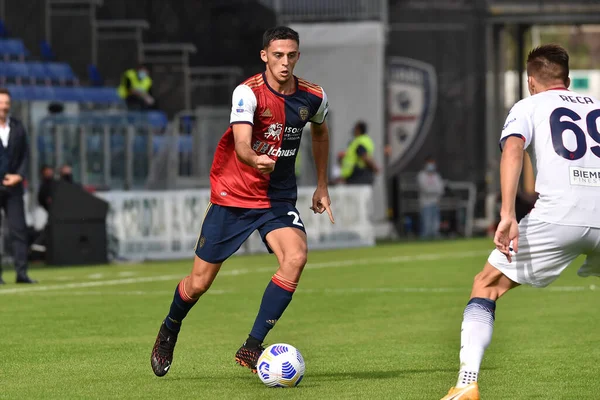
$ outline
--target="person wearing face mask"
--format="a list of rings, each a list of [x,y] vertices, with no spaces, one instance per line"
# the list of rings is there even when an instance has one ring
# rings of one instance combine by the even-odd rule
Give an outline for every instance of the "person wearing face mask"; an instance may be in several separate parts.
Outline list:
[[[60,168],[59,176],[60,174],[60,179],[66,182],[70,183],[74,183],[73,177],[72,168],[70,165],[66,164]]]
[[[118,88],[118,93],[121,98],[124,99],[129,110],[136,111],[141,111],[156,108],[156,102],[152,94],[152,89],[153,81],[149,74],[147,67],[141,65],[136,68],[129,69],[123,73],[120,86]]]
[[[421,226],[420,234],[421,238],[434,238],[439,236],[440,220],[440,210],[439,206],[440,200],[444,192],[444,184],[440,174],[437,172],[436,161],[430,156],[426,158],[424,169],[418,173],[417,179],[419,190],[420,218]]]
[[[367,132],[367,124],[363,121],[358,121],[354,127],[353,134],[354,138],[350,143],[341,162],[341,182],[348,184],[364,185],[365,184],[373,184],[375,176],[380,170],[373,158],[374,150],[374,144]]]
[[[28,162],[28,143],[25,128],[19,120],[10,116],[11,100],[10,92],[0,87],[0,174],[2,180],[0,184],[0,206],[4,211],[10,234],[12,244],[17,283],[35,283],[28,275],[28,235],[25,218],[23,181],[26,177]],[[0,271],[0,284],[4,283],[1,277],[1,268]]]

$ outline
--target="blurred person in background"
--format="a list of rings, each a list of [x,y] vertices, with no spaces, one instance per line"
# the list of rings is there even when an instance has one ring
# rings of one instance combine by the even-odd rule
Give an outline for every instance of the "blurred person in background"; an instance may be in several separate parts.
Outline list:
[[[441,198],[444,193],[444,184],[441,176],[437,171],[436,161],[433,157],[429,156],[425,159],[424,169],[419,172],[417,176],[417,180],[419,192],[420,218],[420,224],[421,228],[420,233],[421,238],[435,238],[439,237],[440,225],[440,202]]]
[[[11,100],[10,91],[0,87],[0,175],[3,179],[0,185],[0,206],[4,211],[9,230],[13,248],[13,256],[17,283],[35,283],[28,275],[28,233],[25,219],[24,198],[23,200],[24,191],[23,182],[26,177],[28,159],[28,143],[25,129],[20,121],[10,116]],[[1,277],[1,268],[0,271],[0,284],[4,283]]]
[[[52,192],[54,184],[54,169],[48,165],[44,165],[40,170],[40,186],[38,192],[38,204],[48,212],[52,199]]]
[[[332,164],[331,169],[331,184],[336,185],[342,184],[343,183],[342,172],[342,166],[343,160],[345,156],[345,151],[340,151],[337,155],[336,159],[336,163]]]
[[[60,180],[70,183],[74,183],[72,168],[69,164],[65,164],[60,168],[59,172],[59,176]]]
[[[358,185],[365,184],[371,185],[374,181],[375,175],[379,172],[379,168],[376,164],[373,158],[374,148],[374,144],[367,132],[367,124],[363,121],[358,121],[355,125],[353,131],[353,139],[346,150],[345,155],[342,161],[341,174],[342,181],[347,184],[354,184]]]
[[[52,203],[52,197],[56,181],[54,175],[54,169],[47,165],[43,165],[40,170],[40,185],[37,197],[38,203],[48,214]],[[32,252],[37,252],[42,253],[46,251],[46,228],[48,224],[44,227],[41,232],[37,232],[38,234],[34,241],[31,245],[30,248]]]
[[[149,74],[148,68],[140,64],[136,69],[129,69],[124,72],[121,79],[121,83],[118,89],[118,93],[121,98],[125,100],[127,107],[130,111],[140,111],[152,109],[156,109],[156,101],[152,94],[153,81]]]

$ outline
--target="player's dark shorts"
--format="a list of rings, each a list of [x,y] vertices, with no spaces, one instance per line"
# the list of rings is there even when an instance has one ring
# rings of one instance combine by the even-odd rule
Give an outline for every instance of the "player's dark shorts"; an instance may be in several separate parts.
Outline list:
[[[254,209],[227,207],[214,204],[210,204],[204,219],[200,235],[195,250],[196,255],[203,260],[210,263],[221,263],[235,253],[254,231],[258,230],[268,250],[272,252],[266,241],[266,235],[270,232],[280,228],[291,227],[305,231],[304,225],[295,206],[288,203],[279,203],[270,208],[264,209]]]

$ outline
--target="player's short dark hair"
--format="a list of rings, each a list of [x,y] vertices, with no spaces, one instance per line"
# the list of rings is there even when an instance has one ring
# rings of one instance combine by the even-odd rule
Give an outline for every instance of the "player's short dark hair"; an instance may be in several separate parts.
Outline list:
[[[270,28],[265,31],[263,35],[263,48],[266,49],[272,41],[277,40],[292,40],[296,41],[299,46],[299,34],[294,30],[288,27],[284,26],[275,26],[277,27]]]
[[[547,82],[560,81],[567,84],[569,75],[569,56],[566,50],[559,45],[553,44],[549,44],[534,48],[529,54],[527,60],[527,74],[534,77],[541,82]]]
[[[9,96],[10,98],[11,96],[11,95],[10,91],[6,88],[0,87],[0,94],[4,94]]]
[[[362,135],[363,134],[367,133],[368,127],[366,122],[362,121],[358,121],[355,126],[359,131]]]

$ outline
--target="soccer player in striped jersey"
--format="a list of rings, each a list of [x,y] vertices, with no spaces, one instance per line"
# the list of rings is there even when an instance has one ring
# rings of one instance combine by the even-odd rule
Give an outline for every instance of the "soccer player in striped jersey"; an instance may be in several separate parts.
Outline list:
[[[311,209],[316,213],[328,212],[331,223],[334,223],[328,191],[327,168],[329,149],[329,137],[327,124],[328,102],[323,88],[293,75],[294,68],[300,57],[298,33],[287,27],[276,27],[265,31],[260,55],[266,66],[265,72],[252,76],[237,87],[233,93],[230,125],[218,144],[210,173],[211,189],[211,201],[204,219],[195,252],[196,256],[191,273],[177,285],[168,315],[162,323],[152,351],[151,360],[152,369],[157,376],[163,376],[170,370],[174,349],[183,319],[211,285],[224,261],[234,254],[254,231],[258,230],[268,250],[276,255],[280,266],[267,285],[253,326],[247,338],[235,356],[237,363],[256,372],[256,363],[263,349],[263,340],[279,319],[292,299],[307,259],[307,242],[305,228],[296,205],[297,194],[295,163],[303,130],[307,123],[311,123],[312,148],[317,174],[317,187],[313,196]]]

